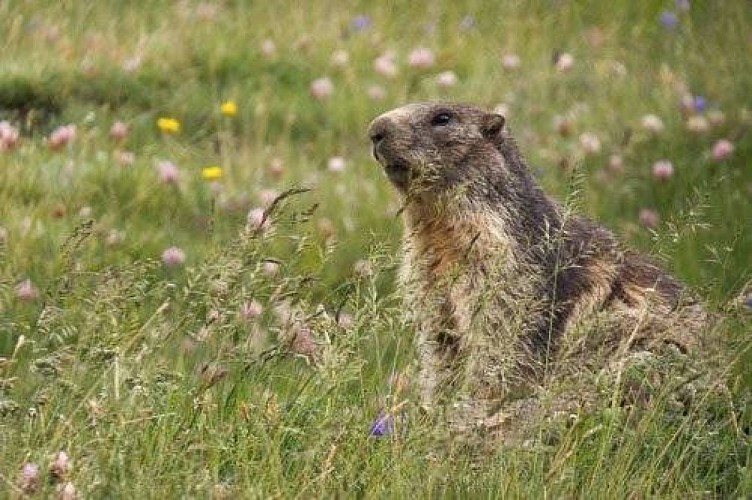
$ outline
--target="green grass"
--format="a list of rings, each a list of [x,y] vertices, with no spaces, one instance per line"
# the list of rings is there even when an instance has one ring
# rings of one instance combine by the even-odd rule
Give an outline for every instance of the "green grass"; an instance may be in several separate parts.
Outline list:
[[[466,2],[432,3],[317,2],[305,9],[276,2],[50,2],[45,8],[16,0],[0,4],[0,114],[22,132],[17,147],[0,153],[0,492],[18,495],[17,479],[24,463],[40,464],[42,493],[57,489],[46,468],[57,450],[65,450],[73,462],[66,478],[83,497],[313,497],[334,495],[376,497],[499,497],[749,496],[752,363],[749,310],[738,304],[752,289],[752,227],[750,223],[752,58],[744,57],[752,26],[752,10],[746,2],[693,2],[672,30],[661,25],[658,15],[675,2]],[[365,131],[371,117],[405,102],[428,99],[462,100],[492,107],[502,103],[529,164],[549,192],[603,222],[631,245],[657,255],[727,320],[717,361],[729,391],[706,391],[691,415],[676,414],[667,403],[629,414],[608,406],[584,416],[550,443],[478,453],[444,439],[416,408],[414,395],[387,383],[394,372],[412,372],[412,331],[403,322],[392,279],[399,256],[398,200],[372,159]],[[297,305],[322,353],[316,364],[290,352],[289,333],[274,306],[283,298]],[[272,228],[262,234],[244,231],[248,210],[262,205],[264,190],[285,191],[296,186],[311,190],[282,199],[271,215]],[[680,101],[685,92],[706,97],[705,117],[724,116],[703,133],[688,132]],[[367,431],[379,408],[404,404],[405,424],[392,437],[370,438]],[[56,152],[46,140],[57,125],[76,124],[76,141]],[[406,62],[410,49],[423,46],[436,52],[431,68],[410,68]],[[173,161],[181,170],[178,184],[160,184],[155,165],[159,160]],[[374,71],[374,59],[392,49],[399,72],[391,78]],[[327,76],[335,88],[329,99],[315,100],[308,91],[312,80]],[[185,250],[186,264],[168,268],[159,258],[170,245]],[[673,162],[674,175],[664,182],[652,178],[651,165],[662,158]],[[736,147],[728,159],[713,161],[709,152],[719,139],[730,139]],[[577,138],[586,131],[599,135],[601,151],[584,155]],[[162,135],[154,123],[163,115],[181,120],[181,132]],[[655,136],[641,128],[641,117],[658,114],[666,128]],[[551,62],[558,51],[574,55],[574,68],[562,74]],[[642,208],[656,209],[661,221],[653,231],[639,224]],[[203,166],[221,165],[225,173],[215,186],[200,177]],[[119,144],[107,135],[116,119],[129,124],[129,135]],[[38,292],[32,300],[19,299],[16,286],[28,277]],[[572,119],[572,134],[563,137],[551,125],[557,115]],[[436,83],[436,74],[454,70],[459,84],[445,89]],[[239,312],[253,299],[264,307],[258,318],[244,318]],[[504,53],[519,54],[521,67],[509,71],[500,64]],[[227,99],[238,102],[237,116],[222,116],[218,105]],[[344,172],[329,171],[327,162],[336,155],[347,160]],[[330,56],[341,48],[350,56],[346,66],[334,66]],[[351,22],[360,13],[371,22],[360,32]],[[621,171],[607,168],[611,155],[624,159]],[[368,98],[371,85],[382,87],[384,99]],[[122,151],[134,152],[133,164],[120,165]],[[265,39],[275,42],[274,55],[262,54]],[[280,264],[276,275],[263,271],[266,261]]]

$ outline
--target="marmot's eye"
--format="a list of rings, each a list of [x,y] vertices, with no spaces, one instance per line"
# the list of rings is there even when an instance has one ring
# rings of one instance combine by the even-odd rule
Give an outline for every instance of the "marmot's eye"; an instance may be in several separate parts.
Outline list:
[[[438,113],[432,118],[431,123],[432,126],[443,126],[448,125],[452,118],[452,115],[448,113]]]

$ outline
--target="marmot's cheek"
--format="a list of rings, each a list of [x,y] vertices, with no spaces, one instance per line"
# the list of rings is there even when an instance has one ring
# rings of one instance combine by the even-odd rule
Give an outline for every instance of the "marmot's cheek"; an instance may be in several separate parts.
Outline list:
[[[410,175],[409,167],[405,163],[399,162],[386,164],[384,169],[387,176],[394,186],[403,191],[406,191],[409,185]]]

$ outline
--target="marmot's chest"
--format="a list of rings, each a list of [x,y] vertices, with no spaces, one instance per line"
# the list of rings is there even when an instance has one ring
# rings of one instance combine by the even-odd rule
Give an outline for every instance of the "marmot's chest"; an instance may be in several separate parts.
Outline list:
[[[403,285],[408,292],[409,308],[423,331],[431,336],[448,334],[461,337],[485,324],[515,307],[510,300],[523,294],[531,294],[530,269],[524,269],[516,258],[508,239],[498,238],[498,233],[477,226],[429,225],[421,230],[408,232],[405,237],[402,276]]]

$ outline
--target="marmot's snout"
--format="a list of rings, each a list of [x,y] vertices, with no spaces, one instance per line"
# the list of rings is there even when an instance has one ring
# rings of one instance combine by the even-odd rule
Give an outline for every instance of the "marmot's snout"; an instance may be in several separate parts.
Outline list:
[[[373,144],[373,156],[379,161],[381,161],[379,154],[379,147],[387,136],[389,125],[388,119],[382,115],[373,120],[370,125],[368,130],[368,134]]]
[[[400,158],[394,151],[393,143],[399,134],[398,127],[391,116],[387,113],[378,117],[371,122],[368,130],[368,134],[373,144],[373,155],[378,162],[382,165],[390,181],[398,188],[402,190],[407,190],[410,174],[409,166],[404,158]]]

